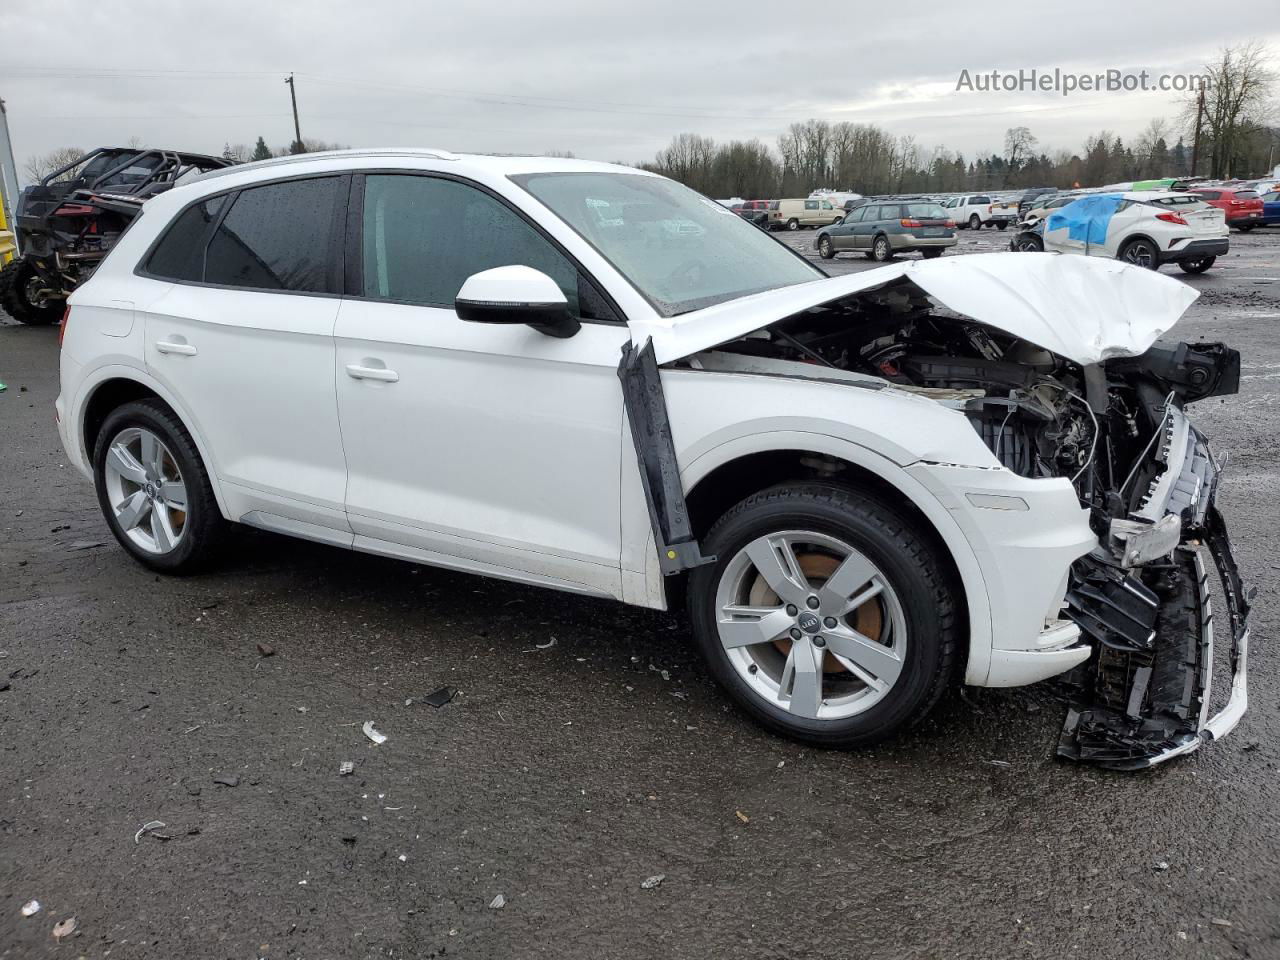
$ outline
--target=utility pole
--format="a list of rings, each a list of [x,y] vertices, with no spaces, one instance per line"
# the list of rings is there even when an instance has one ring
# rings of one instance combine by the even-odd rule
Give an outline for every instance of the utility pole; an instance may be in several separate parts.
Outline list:
[[[4,218],[16,235],[15,217],[19,187],[7,120],[4,100],[0,97],[0,198],[4,205]]]
[[[298,153],[305,152],[301,135],[298,113],[294,76],[292,73],[284,82],[290,86],[290,91],[295,129],[295,148],[289,152]]]
[[[1199,154],[1201,142],[1202,119],[1204,108],[1204,90],[1201,86],[1197,102],[1197,108],[1190,173],[1191,178],[1196,175]]]

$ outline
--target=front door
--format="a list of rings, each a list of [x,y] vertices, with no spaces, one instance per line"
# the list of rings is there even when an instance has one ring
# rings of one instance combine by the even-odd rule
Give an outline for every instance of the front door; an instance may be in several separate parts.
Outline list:
[[[357,546],[474,571],[620,597],[620,480],[624,417],[617,367],[629,331],[567,255],[504,202],[473,184],[431,175],[373,174],[355,179],[352,215],[359,270],[347,282],[361,295],[343,300],[337,322],[336,376],[339,414],[349,470],[346,507]],[[456,316],[453,299],[468,275],[509,263],[530,266],[555,278],[584,324],[570,339],[551,338],[524,325],[469,323]]]

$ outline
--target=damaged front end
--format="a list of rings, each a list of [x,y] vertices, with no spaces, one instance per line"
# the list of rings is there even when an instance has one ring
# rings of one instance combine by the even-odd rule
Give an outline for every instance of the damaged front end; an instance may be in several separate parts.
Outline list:
[[[1222,467],[1183,411],[1196,400],[1238,392],[1240,354],[1217,343],[1144,344],[1148,349],[1071,359],[1001,328],[939,310],[919,281],[903,278],[798,312],[752,334],[690,357],[687,362],[702,369],[809,376],[912,391],[963,413],[1001,464],[1025,478],[1069,478],[1089,516],[1098,545],[1072,566],[1065,611],[1095,648],[1089,659],[1067,675],[1069,709],[1058,755],[1123,769],[1147,768],[1230,732],[1245,710],[1249,604],[1214,497]],[[1230,648],[1230,696],[1218,712],[1210,716],[1215,634],[1211,595],[1217,582],[1227,610]]]

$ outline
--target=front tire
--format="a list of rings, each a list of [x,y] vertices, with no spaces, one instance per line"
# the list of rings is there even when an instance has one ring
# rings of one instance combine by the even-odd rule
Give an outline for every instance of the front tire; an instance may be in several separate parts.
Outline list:
[[[1179,261],[1178,266],[1184,272],[1190,274],[1202,274],[1212,267],[1216,261],[1216,257],[1211,256],[1198,259]]]
[[[17,321],[27,325],[48,325],[57,321],[64,313],[65,300],[37,296],[35,291],[40,282],[34,267],[27,259],[16,258],[0,270],[0,307]]]
[[[1159,270],[1159,256],[1158,251],[1153,242],[1139,238],[1129,242],[1119,251],[1118,258],[1127,263],[1147,269]]]
[[[1028,233],[1020,236],[1014,241],[1014,250],[1017,252],[1043,252],[1043,242],[1037,235]]]
[[[818,248],[821,258],[829,260],[833,258],[835,252],[829,236],[824,235],[819,238],[818,244]]]
[[[98,434],[93,456],[94,476],[100,507],[117,541],[142,565],[160,572],[183,575],[203,569],[217,558],[230,526],[220,513],[207,473],[190,434],[170,409],[158,400],[144,400],[125,404],[109,414]]]
[[[865,493],[819,483],[776,487],[747,498],[723,516],[706,537],[707,552],[717,555],[716,563],[694,569],[689,582],[688,607],[696,641],[714,677],[743,710],[771,731],[815,745],[848,748],[874,744],[921,720],[931,709],[953,678],[960,636],[954,587],[935,544],[893,506]]]

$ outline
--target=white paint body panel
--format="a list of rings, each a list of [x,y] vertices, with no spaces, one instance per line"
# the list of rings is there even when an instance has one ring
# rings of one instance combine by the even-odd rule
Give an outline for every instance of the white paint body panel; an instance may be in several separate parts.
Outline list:
[[[232,169],[156,197],[88,283],[75,293],[62,358],[58,425],[72,463],[89,474],[83,416],[96,388],[113,378],[136,380],[167,401],[191,431],[227,518],[326,543],[661,608],[667,603],[616,371],[623,343],[653,339],[660,363],[691,355],[807,308],[905,277],[953,309],[1083,363],[1141,352],[1176,320],[1195,295],[1173,280],[1112,263],[1047,255],[993,255],[897,264],[863,274],[783,288],[670,319],[660,317],[634,287],[568,226],[507,178],[512,174],[550,170],[599,170],[651,175],[582,161],[387,152],[314,156]],[[1083,650],[1057,619],[1069,565],[1095,542],[1068,482],[1019,478],[999,465],[961,414],[911,392],[771,376],[667,368],[661,372],[683,484],[689,491],[718,467],[755,452],[790,449],[828,455],[870,471],[898,490],[935,528],[959,570],[969,614],[968,683],[1028,683],[1070,667]],[[190,201],[234,187],[290,174],[392,169],[463,176],[498,193],[541,225],[614,300],[627,324],[586,323],[572,339],[549,338],[526,327],[462,322],[452,310],[349,298],[238,291],[156,281],[134,275],[133,268],[172,217]],[[1026,511],[983,508],[1010,496],[1026,501]],[[197,350],[159,353],[160,342]]]

